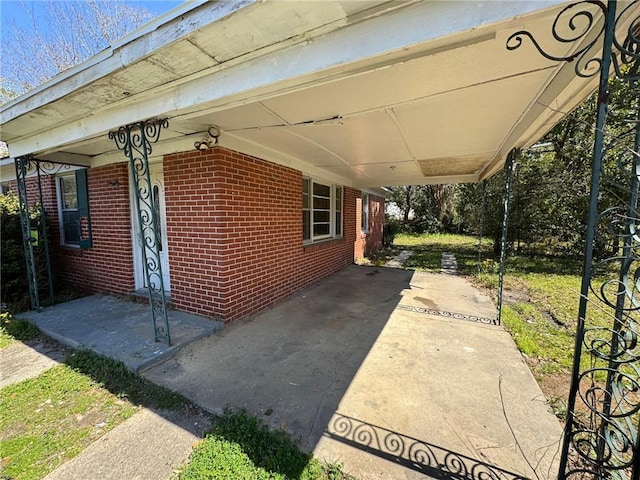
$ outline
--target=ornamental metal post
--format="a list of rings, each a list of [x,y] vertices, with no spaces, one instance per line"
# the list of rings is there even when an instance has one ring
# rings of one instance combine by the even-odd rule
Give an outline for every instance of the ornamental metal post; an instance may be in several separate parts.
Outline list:
[[[591,0],[570,4],[559,13],[551,27],[554,40],[565,44],[575,43],[577,51],[568,56],[555,56],[543,50],[531,34],[525,31],[516,32],[507,40],[507,50],[518,49],[526,36],[545,58],[560,61],[576,61],[576,75],[587,77],[600,74],[593,153],[591,187],[572,377],[558,478],[640,479],[640,314],[640,213],[638,209],[638,186],[640,182],[640,91],[638,83],[640,72],[640,1],[631,2],[617,14],[617,1],[610,0],[607,5],[599,1]],[[625,120],[620,112],[608,119],[611,68],[620,80],[629,82],[632,99],[627,108],[636,112]],[[601,183],[613,194],[609,196],[618,204],[599,212],[599,203],[602,198]],[[562,36],[560,25],[568,27],[570,35]],[[609,256],[595,248],[610,246]],[[625,37],[621,42],[616,35],[616,29],[623,31]],[[614,157],[608,163],[602,162],[606,157]],[[601,57],[594,57],[599,53],[602,38]]]
[[[160,252],[159,219],[155,208],[154,195],[150,175],[148,157],[152,151],[152,145],[158,141],[161,129],[168,127],[168,119],[140,122],[121,127],[115,132],[109,132],[109,138],[115,142],[117,148],[123,151],[129,162],[132,179],[134,183],[134,196],[140,235],[140,242],[145,277],[148,291],[154,331],[156,342],[164,340],[171,346],[171,339],[167,311],[167,303],[162,271]]]
[[[486,188],[487,180],[482,181],[482,192],[481,209],[479,226],[478,245],[478,260],[477,271],[479,275],[482,271],[482,243],[484,223],[485,212],[486,200]]]
[[[29,210],[29,206],[26,181],[28,166],[32,160],[31,156],[24,156],[15,159],[16,177],[17,191],[18,195],[23,244],[25,256],[27,277],[28,282],[30,302],[33,309],[39,311],[41,310],[39,299],[38,284],[35,257],[33,249],[33,242],[36,240],[32,237]]]
[[[637,329],[628,329],[627,324],[638,320],[632,317],[631,313],[639,309],[640,305],[633,305],[634,293],[640,286],[640,277],[639,272],[633,272],[632,265],[637,258],[636,251],[640,245],[640,237],[636,229],[640,226],[640,212],[638,212],[638,201],[640,178],[640,87],[635,79],[630,82],[635,95],[636,123],[635,127],[634,158],[632,158],[629,200],[626,212],[618,212],[624,215],[620,218],[623,228],[621,237],[623,245],[615,301],[615,310],[613,330],[611,334],[610,347],[607,370],[607,377],[602,412],[605,417],[617,416],[620,408],[615,404],[618,400],[620,376],[627,376],[624,370],[629,364],[627,355],[628,337],[630,333],[637,342]],[[637,417],[638,426],[633,448],[637,460],[633,463],[632,479],[640,478],[640,417]],[[606,422],[602,422],[599,433],[598,454],[601,458],[609,454],[606,439],[610,432],[610,425]],[[633,379],[636,390],[639,386],[640,375]],[[637,285],[628,277],[635,274]],[[625,381],[629,379],[623,377]]]
[[[53,279],[51,267],[50,255],[48,241],[48,234],[46,222],[46,213],[44,205],[44,200],[42,188],[41,168],[40,161],[34,158],[34,161],[37,173],[37,180],[40,206],[39,207],[40,221],[42,246],[44,250],[47,274],[47,278],[49,289],[49,304],[54,305],[54,298]]]
[[[510,202],[513,172],[515,168],[515,159],[520,151],[513,149],[508,154],[505,165],[505,187],[503,203],[503,212],[502,231],[500,257],[499,271],[498,294],[497,323],[501,325],[501,320],[503,301],[503,296],[504,274],[506,258],[508,225],[508,221]]]

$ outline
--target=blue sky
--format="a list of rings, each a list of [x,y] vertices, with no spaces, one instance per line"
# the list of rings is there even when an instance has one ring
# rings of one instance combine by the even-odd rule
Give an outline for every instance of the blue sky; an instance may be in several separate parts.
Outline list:
[[[29,29],[24,7],[31,8],[37,13],[40,4],[45,2],[42,0],[0,0],[0,10],[3,23],[11,20],[15,21],[18,25],[23,25]],[[145,8],[155,16],[159,16],[184,2],[182,0],[148,0],[144,1],[140,0],[131,1],[125,0],[118,0],[122,3],[138,7]],[[66,0],[56,0],[61,2]]]
[[[115,40],[106,41],[96,26],[95,10],[87,7],[86,2],[79,0],[72,3],[68,0],[0,0],[0,98],[6,92],[21,93],[41,83],[58,72],[86,60],[89,56],[102,50]],[[118,4],[130,6],[137,10],[145,10],[155,18],[182,4],[183,0],[117,0]],[[101,12],[105,9],[112,13],[111,7],[116,0],[94,0]],[[118,24],[124,27],[119,29],[118,35],[122,36],[126,32],[132,30],[137,22],[127,21]],[[87,18],[78,25],[76,18]]]

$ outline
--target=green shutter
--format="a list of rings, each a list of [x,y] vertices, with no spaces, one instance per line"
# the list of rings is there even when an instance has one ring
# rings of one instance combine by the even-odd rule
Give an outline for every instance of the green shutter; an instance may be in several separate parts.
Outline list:
[[[89,208],[89,202],[87,182],[87,169],[81,169],[75,171],[76,184],[77,188],[77,205],[81,230],[80,247],[84,249],[92,247],[92,232]],[[86,228],[82,227],[86,224]]]

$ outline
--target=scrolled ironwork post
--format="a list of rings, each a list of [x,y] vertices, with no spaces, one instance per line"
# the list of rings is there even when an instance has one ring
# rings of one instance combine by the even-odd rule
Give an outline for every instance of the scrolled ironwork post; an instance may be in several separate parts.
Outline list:
[[[47,274],[47,279],[49,290],[49,304],[54,305],[54,298],[53,277],[52,273],[50,255],[48,237],[48,232],[46,222],[46,211],[44,205],[44,199],[42,187],[41,168],[40,161],[34,158],[34,162],[37,173],[37,179],[39,199],[40,204],[39,209],[40,218],[41,238],[42,244],[45,255],[46,268]]]
[[[515,159],[520,151],[516,149],[509,151],[505,165],[505,189],[503,203],[503,214],[501,244],[499,270],[498,291],[497,323],[501,324],[503,301],[503,295],[504,279],[508,233],[508,222],[512,182],[515,165]]]
[[[574,61],[577,57],[575,72],[580,76],[600,75],[592,159],[591,186],[576,334],[572,379],[558,477],[563,480],[571,478],[618,479],[640,479],[640,314],[640,215],[638,208],[640,173],[640,2],[621,3],[621,12],[617,12],[618,2],[611,0],[606,4],[597,0],[586,0],[568,5],[557,16],[552,27],[553,38],[560,43],[576,43],[578,50],[566,57],[552,55],[543,50],[529,32],[515,32],[507,42],[507,49],[516,50],[527,37],[544,57],[554,60]],[[621,80],[629,83],[632,98],[626,108],[635,111],[633,118],[623,119],[619,114],[608,119],[611,90],[609,77],[612,72]],[[598,212],[605,186],[617,205]],[[566,39],[556,33],[560,21],[566,21],[574,35]],[[596,244],[604,245],[607,238],[612,249],[610,255],[596,254]],[[577,31],[578,19],[586,20],[584,28]],[[617,38],[618,29],[626,36],[622,41]],[[615,162],[603,160],[615,154]],[[619,126],[633,123],[633,129]],[[601,38],[601,53],[597,44]]]
[[[31,227],[28,196],[26,183],[27,179],[27,174],[32,157],[28,156],[18,157],[14,160],[16,171],[16,181],[20,212],[20,220],[22,232],[23,245],[25,256],[26,268],[31,308],[40,312],[41,308],[39,299],[38,282],[35,258],[33,247],[33,240],[31,232]]]
[[[150,175],[148,158],[152,151],[152,145],[158,141],[162,128],[168,128],[168,119],[134,123],[121,127],[116,131],[109,132],[109,138],[114,141],[118,149],[123,151],[128,160],[134,187],[134,197],[140,236],[140,245],[143,262],[143,267],[148,291],[154,331],[155,341],[165,341],[171,346],[171,338],[167,310],[167,302],[162,270],[162,264],[160,254],[159,219],[155,208],[154,195]]]
[[[484,222],[486,202],[486,194],[487,180],[483,180],[482,185],[482,190],[481,209],[479,225],[478,244],[478,260],[477,271],[479,275],[482,271],[482,242],[483,236]]]

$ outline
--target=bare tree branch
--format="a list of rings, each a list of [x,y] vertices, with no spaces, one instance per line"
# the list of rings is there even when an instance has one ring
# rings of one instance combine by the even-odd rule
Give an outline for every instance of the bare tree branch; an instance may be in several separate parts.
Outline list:
[[[154,17],[148,10],[127,5],[120,0],[84,0],[30,2],[22,0],[11,4],[11,8],[20,8],[28,20],[28,25],[19,25],[6,15],[7,5],[3,9],[0,63],[1,78],[0,85],[0,104],[5,103],[15,97],[43,83],[59,73],[78,64],[104,49],[117,39],[136,29]]]

